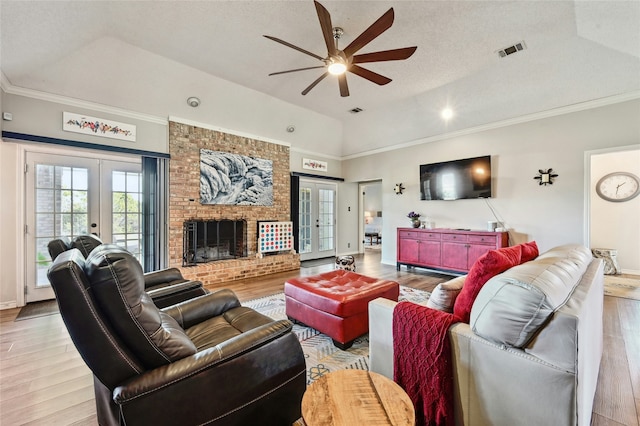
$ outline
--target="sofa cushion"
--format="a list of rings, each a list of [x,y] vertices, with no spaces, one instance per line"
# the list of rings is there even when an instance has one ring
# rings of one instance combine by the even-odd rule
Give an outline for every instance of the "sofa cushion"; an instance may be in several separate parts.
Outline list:
[[[432,292],[426,304],[427,307],[445,312],[452,313],[455,301],[461,290],[464,284],[465,276],[461,276],[451,280],[437,285]]]
[[[196,353],[196,347],[173,317],[157,308],[150,297],[144,290],[144,275],[140,264],[135,257],[121,247],[109,244],[104,244],[95,248],[87,259],[86,273],[89,280],[91,289],[98,305],[126,344],[147,368],[154,368],[177,360]]]
[[[476,260],[472,266],[467,276],[463,287],[454,304],[454,315],[462,322],[469,323],[471,309],[475,299],[484,284],[492,277],[520,263],[521,255],[521,246],[513,246],[489,251]]]
[[[514,267],[505,272],[490,279],[481,289],[472,308],[470,325],[475,333],[494,343],[520,348],[524,347],[554,312],[567,302],[591,260],[591,253],[587,248],[580,245],[565,245],[553,249],[539,256],[534,260]]]

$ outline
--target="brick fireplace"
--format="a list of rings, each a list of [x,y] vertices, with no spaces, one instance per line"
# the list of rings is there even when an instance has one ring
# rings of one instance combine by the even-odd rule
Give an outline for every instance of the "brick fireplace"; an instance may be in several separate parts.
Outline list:
[[[169,149],[171,157],[169,175],[169,265],[180,269],[186,278],[202,281],[206,286],[233,280],[243,279],[296,269],[300,267],[299,255],[287,252],[261,257],[257,256],[257,226],[260,221],[290,221],[290,192],[289,147],[171,121],[169,125]],[[212,205],[200,204],[200,148],[267,159],[273,161],[273,206]],[[226,242],[208,244],[209,249],[200,250],[201,255],[210,256],[217,255],[215,262],[185,262],[185,223],[195,223],[204,221],[219,222],[227,221],[244,223],[243,238],[245,238],[246,256],[233,256],[226,252]]]

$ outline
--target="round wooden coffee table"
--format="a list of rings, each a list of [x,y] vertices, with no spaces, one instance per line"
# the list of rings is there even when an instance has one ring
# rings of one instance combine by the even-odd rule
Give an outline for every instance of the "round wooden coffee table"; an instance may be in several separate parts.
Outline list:
[[[415,414],[411,400],[401,387],[391,380],[377,373],[360,370],[348,369],[328,373],[311,384],[307,389],[302,400],[302,414],[304,422],[308,426],[366,425],[370,424],[398,426],[402,425],[413,426],[415,422]]]

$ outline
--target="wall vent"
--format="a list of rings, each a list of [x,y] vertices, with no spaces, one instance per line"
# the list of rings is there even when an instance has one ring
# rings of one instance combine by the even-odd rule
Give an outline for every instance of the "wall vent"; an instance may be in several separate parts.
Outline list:
[[[526,49],[526,44],[525,46],[524,40],[513,45],[497,51],[498,55],[502,58],[512,54],[523,50]]]
[[[355,114],[359,113],[363,111],[363,109],[358,107],[356,107],[348,111],[351,112],[349,113]]]

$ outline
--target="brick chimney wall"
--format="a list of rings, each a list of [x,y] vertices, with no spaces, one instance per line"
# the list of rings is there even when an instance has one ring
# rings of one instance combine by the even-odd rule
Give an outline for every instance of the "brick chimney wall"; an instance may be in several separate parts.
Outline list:
[[[291,270],[299,269],[300,265],[299,255],[290,253],[264,256],[262,259],[257,256],[257,221],[269,220],[278,221],[290,221],[290,172],[289,168],[290,154],[289,147],[170,121],[169,126],[169,150],[171,158],[169,172],[169,266],[180,268],[185,278],[202,281],[206,285],[213,285],[233,280],[243,279]],[[205,205],[200,203],[200,148],[272,160],[273,164],[273,206],[265,206]],[[194,219],[243,219],[247,221],[248,258],[218,261],[182,268],[183,241],[183,221]]]

